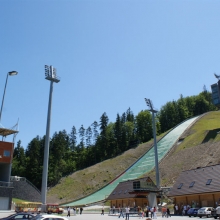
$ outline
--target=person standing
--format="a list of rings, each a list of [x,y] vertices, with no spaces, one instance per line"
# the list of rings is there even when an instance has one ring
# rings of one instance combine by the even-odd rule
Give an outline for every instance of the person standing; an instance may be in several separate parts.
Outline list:
[[[154,208],[152,208],[154,207],[150,208],[151,216],[151,218],[153,218]]]
[[[119,205],[119,213],[120,213],[118,218],[120,218],[121,215],[124,219],[123,210]]]
[[[128,205],[125,209],[126,215],[126,220],[129,220],[129,213],[130,209]]]
[[[138,205],[137,209],[139,218],[141,217],[141,209]]]
[[[179,215],[179,207],[176,203],[175,207],[176,215]]]
[[[104,215],[104,206],[102,206],[102,210],[101,215]]]
[[[70,217],[70,207],[68,205],[67,212],[67,217]]]
[[[73,212],[75,216],[76,214],[76,207],[73,207]]]
[[[113,215],[115,212],[115,206],[113,204]]]
[[[167,218],[170,217],[171,217],[169,208],[167,208]]]
[[[156,219],[157,219],[157,216],[156,211],[157,211],[155,206],[153,209],[153,218]]]
[[[173,207],[174,213],[175,216],[176,214],[176,207],[175,203]]]
[[[183,213],[182,211],[183,215],[185,215],[187,214],[187,206],[185,204],[183,207]]]
[[[166,207],[163,206],[161,210],[162,212],[162,217],[166,217],[166,213],[167,211]]]
[[[80,207],[80,216],[82,213],[83,209],[84,208]]]
[[[149,206],[146,206],[145,211],[145,216],[148,217],[149,217],[148,214],[148,210],[149,212],[148,207]]]

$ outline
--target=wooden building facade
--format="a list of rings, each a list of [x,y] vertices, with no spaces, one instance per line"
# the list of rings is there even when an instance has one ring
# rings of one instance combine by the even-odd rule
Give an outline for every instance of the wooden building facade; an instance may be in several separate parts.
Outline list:
[[[107,200],[111,202],[111,207],[124,207],[128,206],[131,207],[135,207],[139,206],[141,207],[152,206],[156,206],[157,204],[157,195],[158,195],[160,191],[149,177],[145,177],[145,178],[130,180],[124,182],[120,182],[117,186],[108,197]]]
[[[220,164],[211,166],[204,167],[200,167],[191,170],[183,171],[177,179],[175,183],[168,196],[174,199],[174,203],[179,205],[180,207],[183,205],[189,205],[192,207],[202,207],[206,206],[215,207],[220,203]]]

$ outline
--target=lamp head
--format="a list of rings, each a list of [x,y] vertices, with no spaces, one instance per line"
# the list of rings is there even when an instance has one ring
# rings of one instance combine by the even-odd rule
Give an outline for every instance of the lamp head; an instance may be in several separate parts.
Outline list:
[[[148,107],[149,106],[150,108],[150,100],[146,98],[145,97],[145,101]]]
[[[7,73],[11,76],[17,75],[19,73],[16,71],[11,71]]]

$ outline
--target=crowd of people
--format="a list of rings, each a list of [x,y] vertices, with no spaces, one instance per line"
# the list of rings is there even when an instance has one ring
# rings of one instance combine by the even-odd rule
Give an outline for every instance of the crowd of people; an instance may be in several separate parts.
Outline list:
[[[131,214],[138,213],[139,218],[149,217],[152,219],[157,219],[157,209],[154,205],[154,207],[147,206],[144,208],[143,208],[139,206],[135,208],[130,209],[130,207],[128,206],[124,208],[121,208],[120,206],[117,208],[116,209],[114,205],[111,209],[111,212],[114,214],[118,213],[118,218],[123,217],[124,219],[124,216],[126,220],[129,220],[129,215]],[[174,215],[187,215],[187,211],[191,208],[190,205],[184,205],[178,206],[180,205],[176,204],[173,207],[174,211]],[[170,210],[167,206],[163,206],[162,205],[161,210],[162,217],[171,217]],[[81,216],[83,209],[82,207],[78,208],[79,207],[73,207],[73,215],[80,214]],[[70,217],[71,209],[70,207],[67,207],[67,217]],[[101,215],[104,215],[104,205],[101,210]]]
[[[73,207],[73,215],[75,215],[79,213],[81,216],[83,209],[82,207],[78,208],[79,207]],[[71,212],[71,208],[69,207],[67,207],[67,217],[70,217]]]
[[[170,210],[168,207],[164,206],[161,208],[162,217],[168,217],[166,218],[171,217]]]
[[[181,206],[177,204],[175,204],[173,208],[174,210],[174,215],[184,215],[182,216],[187,215],[187,211],[192,207],[190,205],[182,204]]]
[[[151,207],[147,206],[144,208],[140,207],[140,206],[133,208],[131,208],[128,206],[124,208],[121,208],[120,206],[117,208],[116,209],[114,205],[110,210],[111,213],[114,214],[118,213],[118,218],[123,217],[123,219],[125,214],[125,220],[129,220],[129,215],[132,214],[138,214],[139,218],[150,217],[156,219],[157,217],[157,208],[155,207]]]
[[[143,208],[139,206],[134,208],[130,208],[129,206],[123,208],[119,206],[118,208],[115,208],[115,206],[112,206],[110,210],[111,213],[114,214],[118,213],[118,218],[123,217],[124,219],[124,216],[126,220],[129,220],[129,215],[131,214],[138,213],[139,218],[149,217],[152,219],[157,219],[157,209],[154,205],[154,207],[147,206],[144,208]],[[189,205],[185,205],[187,204],[180,205],[176,204],[173,206],[174,214],[175,215],[187,215],[187,211],[192,207]],[[161,210],[162,217],[171,217],[170,211],[169,207],[165,206],[163,206],[162,205]],[[82,207],[78,208],[79,207],[73,207],[73,215],[80,214],[81,216],[83,209]],[[70,207],[67,207],[67,217],[70,217],[71,209]],[[104,205],[101,210],[101,215],[104,215]]]

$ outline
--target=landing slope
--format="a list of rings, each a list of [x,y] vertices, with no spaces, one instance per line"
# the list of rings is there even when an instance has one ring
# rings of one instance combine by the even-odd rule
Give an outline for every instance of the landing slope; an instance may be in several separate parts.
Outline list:
[[[124,181],[129,179],[133,179],[137,178],[150,171],[154,168],[154,149],[153,147],[149,149],[146,154],[137,161],[116,179],[112,182],[103,188],[96,192],[86,197],[70,203],[64,205],[71,206],[76,206],[88,204],[104,200],[108,195],[112,192],[119,182]],[[194,117],[194,118],[188,120],[182,123],[176,127],[172,130],[158,142],[158,159],[159,161],[169,152],[173,145],[177,142],[179,138],[184,132],[190,126],[198,119],[198,117]]]
[[[198,167],[203,167],[220,163],[220,111],[213,111],[206,114],[199,120],[188,130],[181,135],[180,141],[175,144],[169,153],[169,155],[162,160],[159,166],[161,182],[161,186],[162,185],[172,186],[181,172],[186,170],[195,169]],[[154,170],[149,173],[143,176],[149,176],[153,179],[155,179],[155,174]]]

